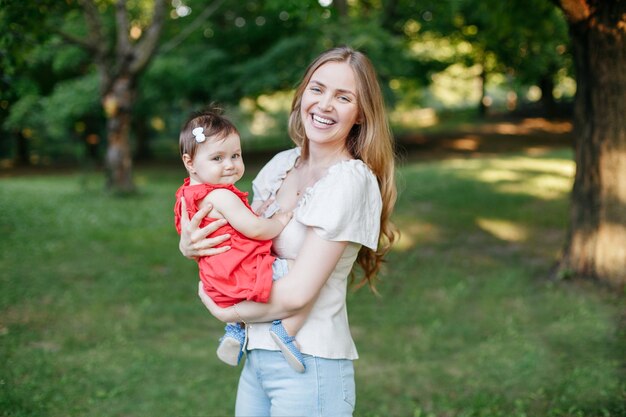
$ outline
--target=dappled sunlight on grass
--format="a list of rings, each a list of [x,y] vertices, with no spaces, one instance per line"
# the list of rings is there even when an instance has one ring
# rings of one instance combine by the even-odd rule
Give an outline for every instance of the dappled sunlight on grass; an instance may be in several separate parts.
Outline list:
[[[414,247],[418,241],[422,243],[430,243],[438,241],[441,237],[441,233],[438,227],[432,223],[428,223],[414,219],[404,219],[396,222],[400,232],[400,237],[393,245],[393,250],[399,251],[401,252],[406,251]]]
[[[479,148],[481,141],[480,137],[477,135],[468,135],[461,138],[444,140],[443,142],[444,146],[453,150],[460,151],[475,151]]]
[[[523,179],[520,173],[508,170],[498,169],[485,169],[478,173],[477,178],[483,182],[492,183],[519,181]]]
[[[391,122],[404,128],[422,128],[436,125],[439,121],[435,110],[431,108],[411,108],[413,109],[402,110],[394,109],[390,114],[390,118]]]
[[[546,200],[561,198],[570,192],[572,187],[575,168],[573,161],[564,160],[533,158],[520,156],[507,158],[491,158],[476,160],[454,160],[447,163],[450,167],[463,171],[463,176],[475,179],[484,183],[493,184],[496,190],[503,193],[516,194],[525,194]]]
[[[513,222],[504,220],[497,219],[479,218],[476,219],[476,224],[483,230],[489,233],[499,239],[511,242],[519,242],[527,240],[528,236],[528,232],[526,228],[519,225]]]
[[[622,366],[625,339],[621,338],[622,299],[589,283],[556,282],[546,279],[565,237],[569,185],[573,174],[570,150],[553,151],[533,160],[526,153],[415,162],[399,168],[399,200],[393,218],[402,235],[385,259],[376,296],[364,289],[347,293],[351,331],[361,358],[356,362],[357,416],[442,416],[537,417],[624,416]],[[197,300],[197,265],[179,255],[172,219],[173,193],[180,183],[182,167],[137,171],[143,185],[141,195],[133,198],[109,198],[96,187],[86,193],[75,176],[24,177],[0,180],[0,265],[0,353],[8,365],[0,403],[19,408],[15,416],[48,415],[232,415],[239,370],[224,366],[215,356],[215,343],[223,332],[223,323],[211,318]],[[249,191],[251,172],[242,187]],[[153,375],[167,375],[167,384],[158,378]]]
[[[502,184],[497,188],[502,192],[516,194],[523,193],[546,200],[557,199],[567,195],[571,190],[572,184],[572,180],[565,178],[557,178],[553,176],[545,175],[540,175],[526,181],[526,183],[518,183]]]

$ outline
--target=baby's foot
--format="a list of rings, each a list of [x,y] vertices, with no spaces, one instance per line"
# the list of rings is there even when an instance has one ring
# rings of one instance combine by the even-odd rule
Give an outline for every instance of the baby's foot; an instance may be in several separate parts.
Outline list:
[[[302,373],[305,371],[304,358],[296,345],[295,338],[289,335],[279,319],[272,323],[270,330],[270,335],[277,344],[290,366],[297,372]]]
[[[230,366],[236,366],[239,364],[242,357],[246,339],[246,333],[245,329],[241,327],[239,323],[228,323],[225,328],[225,332],[224,336],[220,338],[217,353],[218,358]]]

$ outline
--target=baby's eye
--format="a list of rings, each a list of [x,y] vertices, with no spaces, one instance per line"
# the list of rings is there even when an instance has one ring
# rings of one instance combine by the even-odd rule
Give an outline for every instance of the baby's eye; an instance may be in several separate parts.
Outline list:
[[[238,159],[242,156],[240,154],[236,153],[234,155],[233,153],[232,159]]]
[[[222,161],[223,157],[222,159],[222,156],[216,156],[211,159],[214,161],[218,161],[216,162]]]

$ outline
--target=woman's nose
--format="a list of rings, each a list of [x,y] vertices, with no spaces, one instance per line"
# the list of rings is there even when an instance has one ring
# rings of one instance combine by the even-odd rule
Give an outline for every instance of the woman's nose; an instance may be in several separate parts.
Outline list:
[[[318,106],[321,110],[325,111],[329,111],[332,107],[332,97],[330,94],[326,94],[319,98]]]

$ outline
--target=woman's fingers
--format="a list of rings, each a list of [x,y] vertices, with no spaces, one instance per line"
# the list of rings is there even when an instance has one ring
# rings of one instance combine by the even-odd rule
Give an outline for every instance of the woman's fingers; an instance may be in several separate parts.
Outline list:
[[[210,224],[202,228],[198,229],[198,234],[200,239],[204,238],[218,230],[221,226],[222,227],[227,224],[227,223],[226,219],[221,219],[210,223]]]
[[[256,214],[260,216],[263,216],[268,207],[276,200],[272,198],[270,198],[262,203],[262,205],[256,210]]]
[[[202,219],[206,217],[212,209],[213,208],[211,204],[209,203],[204,207],[198,210],[191,219],[189,225],[194,229],[198,229]],[[184,206],[183,205],[183,210],[185,210]]]
[[[226,245],[224,246],[214,247],[230,239],[230,234],[224,234],[226,235],[221,235],[214,238],[206,238],[194,244],[194,251],[197,255],[195,256],[211,256],[219,254],[224,252],[230,249],[230,246]]]
[[[179,244],[179,248],[182,254],[189,258],[195,258],[203,256],[213,256],[224,252],[230,249],[230,246],[215,247],[230,239],[230,234],[225,234],[209,238],[206,237],[228,223],[225,219],[217,220],[202,228],[199,225],[212,209],[212,205],[209,204],[205,207],[199,210],[190,219],[187,213],[184,197],[181,201],[181,232]]]

